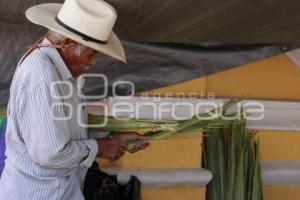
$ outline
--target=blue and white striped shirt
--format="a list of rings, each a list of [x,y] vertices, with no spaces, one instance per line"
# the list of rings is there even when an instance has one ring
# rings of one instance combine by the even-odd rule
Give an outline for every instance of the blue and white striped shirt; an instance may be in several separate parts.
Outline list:
[[[56,81],[67,81],[72,84],[72,89],[76,91],[75,81],[67,67],[56,49],[45,47],[34,50],[17,69],[14,76],[11,87],[9,105],[9,111],[6,135],[6,142],[7,148],[5,153],[7,157],[3,173],[0,182],[0,198],[4,200],[39,200],[43,199],[52,200],[80,200],[84,199],[82,191],[84,180],[87,170],[92,164],[98,152],[98,146],[96,140],[88,138],[87,130],[77,124],[77,107],[82,101],[75,92],[69,98],[61,99],[60,96],[68,96],[69,90],[66,84],[58,84],[50,90],[51,84]],[[55,117],[67,118],[71,109],[63,104],[67,103],[73,107],[74,112],[68,120],[56,120],[51,117],[51,111]],[[79,110],[82,122],[86,120],[84,112]],[[46,38],[42,43],[50,43]]]

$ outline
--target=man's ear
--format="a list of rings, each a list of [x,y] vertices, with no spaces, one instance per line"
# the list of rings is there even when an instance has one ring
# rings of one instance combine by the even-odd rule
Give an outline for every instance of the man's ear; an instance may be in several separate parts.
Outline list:
[[[66,50],[66,47],[67,49],[70,45],[75,44],[76,44],[76,42],[68,38],[63,38],[65,39],[61,40],[60,46],[62,51]]]

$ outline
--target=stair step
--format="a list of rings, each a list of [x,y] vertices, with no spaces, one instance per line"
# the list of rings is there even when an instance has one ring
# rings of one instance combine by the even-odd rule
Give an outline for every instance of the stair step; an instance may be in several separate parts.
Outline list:
[[[114,174],[118,175],[118,181],[121,183],[127,183],[131,175],[137,176],[141,181],[144,187],[159,187],[182,186],[195,186],[200,185],[205,186],[211,181],[212,177],[212,173],[208,170],[202,168],[186,169],[185,168],[179,169],[132,169],[110,168],[100,168],[104,171],[110,174]],[[262,177],[264,186],[281,185],[300,185],[300,160],[291,160],[287,161],[262,161]]]
[[[298,48],[293,50],[292,50],[285,53],[291,60],[292,62],[296,64],[296,66],[300,67],[300,48]]]
[[[113,168],[102,168],[100,169],[110,174],[117,175],[119,183],[127,183],[131,175],[138,177],[142,183],[142,187],[168,187],[189,186],[204,186],[208,184],[212,178],[212,173],[207,170],[202,168],[188,169],[132,169],[128,170]]]
[[[300,185],[300,160],[290,160],[288,161],[263,161],[262,164],[262,174],[263,184],[267,186],[272,185]]]

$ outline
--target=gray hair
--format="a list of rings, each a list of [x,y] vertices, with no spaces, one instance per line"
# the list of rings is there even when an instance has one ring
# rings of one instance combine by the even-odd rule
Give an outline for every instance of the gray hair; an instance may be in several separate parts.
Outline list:
[[[52,42],[56,44],[60,44],[62,40],[65,40],[63,39],[68,38],[64,36],[51,30],[49,30],[46,35],[46,37],[52,41]]]

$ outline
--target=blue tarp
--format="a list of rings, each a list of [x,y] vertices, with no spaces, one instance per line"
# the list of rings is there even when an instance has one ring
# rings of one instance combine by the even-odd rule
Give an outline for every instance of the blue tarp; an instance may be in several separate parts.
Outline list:
[[[7,125],[6,120],[0,120],[0,178],[4,167],[5,155],[5,137],[6,123]]]

